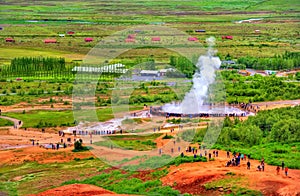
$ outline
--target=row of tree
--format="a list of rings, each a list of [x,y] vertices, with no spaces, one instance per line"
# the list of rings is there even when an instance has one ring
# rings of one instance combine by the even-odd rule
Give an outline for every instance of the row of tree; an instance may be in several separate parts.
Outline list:
[[[248,56],[239,58],[238,60],[238,64],[242,64],[246,66],[247,68],[251,68],[259,70],[266,70],[270,69],[275,70],[290,69],[299,68],[300,66],[300,52],[287,52],[287,50],[284,54],[280,55],[275,55],[274,57],[268,58],[262,58],[252,57]]]
[[[76,76],[77,72],[72,69],[80,64],[76,63],[71,63],[67,65],[64,58],[48,57],[18,57],[20,58],[15,58],[11,60],[11,65],[5,65],[0,68],[0,79],[6,79],[12,77],[32,77],[39,78],[43,77],[58,78],[73,78]],[[87,72],[83,74],[80,74],[80,77],[89,79],[90,78],[98,78],[99,75],[101,78],[111,80],[120,75],[119,73],[116,73],[116,68],[112,66],[112,68],[105,73],[100,74],[96,73]]]
[[[170,65],[173,66],[187,77],[191,79],[194,74],[196,69],[197,57],[193,57],[192,61],[191,61],[185,57],[181,56],[171,56],[170,59]],[[181,74],[180,73],[176,74],[181,76]]]
[[[242,75],[237,74],[237,71],[222,71],[222,76],[225,80],[226,92],[226,98],[227,102],[231,103],[238,102],[249,102],[268,101],[281,100],[296,99],[300,99],[300,86],[294,83],[288,82],[284,82],[285,78],[282,78],[274,76],[268,76],[264,77],[264,76],[257,75],[246,77],[240,76]]]
[[[258,145],[263,143],[278,142],[283,143],[300,142],[300,106],[296,106],[294,107],[290,107],[271,110],[260,111],[256,116],[249,117],[245,122],[241,121],[237,118],[233,120],[229,118],[225,119],[223,127],[222,132],[218,140],[218,143],[225,146],[234,143],[240,143],[241,145],[248,146]]]

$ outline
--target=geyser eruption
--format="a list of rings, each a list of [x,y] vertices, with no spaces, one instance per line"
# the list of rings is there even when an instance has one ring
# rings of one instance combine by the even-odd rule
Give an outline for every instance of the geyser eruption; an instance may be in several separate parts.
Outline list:
[[[214,36],[206,39],[209,47],[206,55],[202,55],[200,56],[196,65],[197,69],[193,77],[192,82],[193,80],[193,85],[191,89],[185,96],[183,100],[180,104],[175,104],[173,103],[164,105],[161,109],[165,112],[176,113],[191,114],[207,112],[207,107],[204,108],[203,105],[208,95],[209,86],[214,83],[216,76],[215,71],[220,68],[221,62],[218,57],[214,57],[215,52],[212,47],[214,46],[215,40]]]

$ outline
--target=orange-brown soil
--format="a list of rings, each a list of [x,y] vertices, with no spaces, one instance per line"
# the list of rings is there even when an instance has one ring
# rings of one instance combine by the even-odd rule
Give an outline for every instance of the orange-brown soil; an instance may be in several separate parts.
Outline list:
[[[263,172],[256,171],[256,167],[259,165],[259,161],[255,160],[250,160],[251,164],[251,169],[247,170],[246,161],[242,160],[240,166],[234,167],[225,167],[225,164],[228,160],[224,151],[219,151],[219,157],[215,157],[215,161],[191,163],[182,164],[178,166],[171,166],[169,170],[169,174],[161,179],[164,185],[168,185],[184,193],[212,195],[219,195],[225,193],[221,191],[224,187],[219,187],[218,191],[209,191],[205,189],[204,184],[213,181],[225,178],[231,178],[225,173],[232,172],[243,179],[242,184],[245,188],[261,191],[264,195],[290,195],[292,196],[300,194],[300,188],[298,184],[300,181],[300,170],[295,170],[289,169],[288,177],[285,176],[283,171],[280,171],[280,175],[277,175],[276,170],[276,166],[265,165],[265,171]]]
[[[95,195],[108,196],[113,195],[115,196],[122,195],[126,196],[123,194],[118,194],[93,185],[83,184],[73,184],[71,185],[67,185],[52,189],[46,191],[35,195],[30,195],[33,196],[65,196],[69,195],[76,196],[97,196]]]

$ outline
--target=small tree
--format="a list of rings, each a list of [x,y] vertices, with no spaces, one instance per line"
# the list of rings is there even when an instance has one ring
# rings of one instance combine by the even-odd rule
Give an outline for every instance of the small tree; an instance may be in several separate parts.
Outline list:
[[[79,151],[83,150],[85,148],[82,146],[82,142],[78,141],[76,141],[74,145],[74,150]]]

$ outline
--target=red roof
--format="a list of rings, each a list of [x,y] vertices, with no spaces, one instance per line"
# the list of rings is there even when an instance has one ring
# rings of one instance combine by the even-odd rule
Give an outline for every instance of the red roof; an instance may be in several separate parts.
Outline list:
[[[8,42],[14,42],[16,41],[12,38],[6,38],[5,41]]]
[[[93,38],[88,37],[83,40],[86,42],[92,42],[93,40]]]
[[[197,41],[199,40],[195,37],[190,37],[189,36],[188,41]]]
[[[126,43],[131,42],[135,42],[135,39],[132,39],[128,38],[124,40],[126,41],[124,42],[128,42]]]
[[[153,36],[152,41],[160,41],[161,40],[160,37],[154,37]]]
[[[72,35],[76,33],[73,31],[68,31],[67,33],[68,35]]]
[[[132,39],[134,39],[136,36],[136,34],[129,34],[127,37],[127,38]]]
[[[57,40],[55,39],[46,39],[45,38],[44,43],[57,43]]]
[[[232,41],[233,37],[234,36],[222,36],[222,39],[231,39]]]

